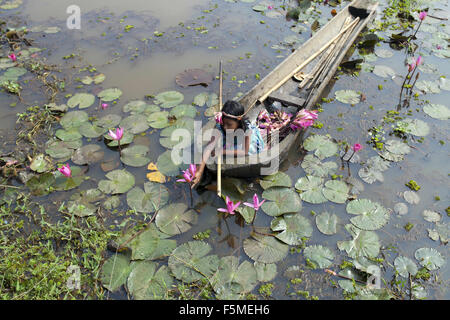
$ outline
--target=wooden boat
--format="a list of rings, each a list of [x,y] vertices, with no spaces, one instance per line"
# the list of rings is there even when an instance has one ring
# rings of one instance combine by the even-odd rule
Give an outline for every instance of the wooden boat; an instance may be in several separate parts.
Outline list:
[[[255,120],[260,111],[265,108],[271,113],[270,105],[275,101],[282,102],[282,110],[292,112],[294,107],[294,113],[303,108],[310,110],[315,104],[330,80],[334,75],[343,58],[361,31],[375,15],[378,3],[370,3],[366,0],[354,0],[343,9],[309,39],[292,53],[280,64],[238,100],[246,108],[246,115],[249,120]],[[271,174],[279,170],[279,165],[285,161],[291,147],[297,139],[303,135],[305,130],[297,130],[289,133],[280,141],[276,148],[267,148],[259,154],[233,158],[233,164],[227,158],[221,165],[221,171],[224,176],[247,177],[253,177]],[[296,81],[293,76],[300,71],[308,77],[305,85]],[[217,163],[207,164],[207,168],[213,172],[217,172]],[[215,122],[213,118],[203,129],[214,128]]]

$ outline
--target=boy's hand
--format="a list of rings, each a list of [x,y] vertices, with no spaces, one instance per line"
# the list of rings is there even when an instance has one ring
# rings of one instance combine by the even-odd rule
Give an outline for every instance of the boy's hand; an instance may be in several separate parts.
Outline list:
[[[203,172],[204,171],[197,171],[192,182],[191,188],[193,189],[201,180],[201,179]]]

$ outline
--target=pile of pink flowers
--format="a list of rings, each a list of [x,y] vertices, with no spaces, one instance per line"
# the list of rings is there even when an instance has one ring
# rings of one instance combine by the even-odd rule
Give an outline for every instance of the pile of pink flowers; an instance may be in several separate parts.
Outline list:
[[[292,119],[292,114],[288,114],[282,111],[276,111],[272,114],[269,114],[267,110],[263,110],[259,113],[258,118],[258,124],[259,128],[263,129],[267,129],[271,131],[282,128],[289,125],[292,130],[305,129],[308,127],[313,125],[315,121],[318,117],[317,111],[310,111],[303,109],[297,113],[294,119]]]

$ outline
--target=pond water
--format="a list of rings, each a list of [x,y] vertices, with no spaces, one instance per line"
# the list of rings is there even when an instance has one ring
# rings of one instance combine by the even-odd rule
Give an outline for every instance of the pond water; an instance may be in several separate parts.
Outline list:
[[[133,100],[154,101],[150,98],[161,92],[176,90],[184,95],[183,103],[190,104],[199,93],[218,93],[218,80],[207,87],[198,86],[182,88],[175,83],[176,75],[187,69],[200,68],[217,76],[219,60],[224,62],[224,102],[247,91],[288,56],[292,49],[311,36],[310,23],[303,24],[307,30],[299,34],[291,29],[297,22],[283,18],[286,12],[279,6],[293,4],[288,1],[266,1],[264,5],[273,5],[277,14],[264,16],[252,9],[259,1],[192,0],[77,1],[82,13],[82,30],[68,30],[65,26],[67,15],[65,10],[73,1],[24,0],[23,6],[0,14],[18,13],[10,22],[18,28],[26,23],[28,28],[59,27],[58,32],[33,32],[29,34],[34,46],[48,49],[38,54],[50,64],[57,65],[66,83],[66,90],[56,95],[56,104],[67,103],[67,93],[88,92],[96,94],[106,88],[121,88],[121,98],[104,111],[94,106],[84,110],[91,116],[117,114],[126,117],[121,107]],[[402,161],[390,162],[390,167],[382,173],[383,181],[363,182],[358,173],[367,159],[378,155],[370,141],[369,129],[380,125],[388,110],[397,110],[400,89],[407,70],[404,64],[405,49],[395,50],[387,42],[392,31],[376,31],[377,35],[387,41],[378,41],[373,55],[356,48],[345,60],[365,59],[365,67],[388,66],[393,73],[383,77],[363,69],[356,74],[343,73],[327,87],[324,98],[334,98],[338,90],[353,90],[364,94],[365,100],[352,105],[333,99],[321,102],[323,110],[318,116],[323,128],[310,128],[305,136],[329,134],[337,142],[360,143],[364,148],[358,152],[361,163],[350,163],[350,174],[364,185],[364,190],[355,197],[374,201],[389,209],[401,201],[408,206],[408,213],[403,216],[388,209],[389,220],[383,227],[374,231],[379,237],[383,259],[382,277],[388,284],[394,275],[394,259],[398,256],[408,257],[420,266],[415,257],[416,250],[423,247],[436,249],[445,260],[449,255],[447,243],[430,239],[428,232],[438,226],[448,229],[449,170],[448,159],[449,132],[448,121],[432,118],[422,110],[425,102],[449,106],[450,94],[448,88],[412,98],[410,106],[399,110],[399,116],[426,121],[430,131],[421,142],[420,136],[407,135],[407,142],[412,148]],[[211,229],[210,239],[205,240],[213,247],[210,253],[222,257],[232,255],[243,261],[255,262],[244,253],[243,241],[251,236],[252,228],[247,224],[241,225],[242,219],[231,217],[225,220],[216,211],[225,204],[213,191],[194,192],[194,207],[198,212],[197,222],[188,231],[170,238],[176,240],[178,246],[193,240],[193,234]],[[270,282],[274,284],[271,296],[276,299],[298,299],[303,296],[292,294],[294,287],[320,299],[342,299],[342,288],[333,286],[323,268],[309,269],[303,253],[289,252],[286,258],[276,264],[277,274]],[[337,243],[352,239],[345,227],[353,216],[347,213],[345,204],[329,202],[314,205],[303,200],[301,214],[310,222],[313,231],[305,246],[321,245],[330,249],[335,255],[329,268],[339,272],[342,261],[351,261],[344,250],[338,250]],[[434,66],[433,72],[420,71],[419,81],[439,81],[440,76],[450,77],[450,59],[433,54],[428,40],[438,29],[442,34],[442,47],[448,51],[449,21],[426,17],[415,41],[419,46],[414,57],[422,55],[425,66]],[[27,107],[47,102],[41,88],[31,84],[24,84],[23,103],[14,95],[0,92],[0,126],[7,131],[15,127],[16,113],[25,111]],[[89,166],[89,179],[77,188],[66,192],[55,192],[35,199],[56,209],[74,193],[96,187],[106,174],[99,162]],[[449,264],[445,263],[435,272],[438,278],[423,283],[427,299],[450,299],[448,290],[450,271]],[[292,190],[297,180],[307,175],[301,165],[306,153],[300,151],[301,140],[280,170],[290,177]],[[134,144],[149,146],[149,162],[157,163],[159,157],[166,149],[159,144],[159,129],[149,128],[144,135],[137,134]],[[187,185],[175,183],[175,176],[165,183],[169,193],[169,203],[190,203]],[[338,217],[337,233],[326,236],[317,229],[315,216],[326,211]],[[76,79],[87,75],[79,69],[93,65],[97,70],[90,74],[103,73],[107,78],[100,84],[82,85]],[[412,179],[420,185],[418,204],[408,204],[400,194],[411,189],[405,186]],[[116,213],[128,210],[126,195],[122,194],[116,211],[108,215],[105,223],[120,224],[126,217]],[[147,166],[135,167],[124,165],[117,168],[124,168],[135,176],[135,185],[142,188],[147,179]],[[430,7],[430,16],[449,17],[448,3],[427,2],[419,8]],[[287,289],[289,278],[283,273],[294,265],[305,271],[298,275],[304,281]],[[119,161],[118,151],[100,142],[84,138],[84,144],[95,143],[102,146],[105,160]],[[273,218],[259,209],[254,224],[269,231]],[[319,9],[315,11],[321,26],[331,17],[332,6],[315,4]],[[257,180],[245,181],[249,202],[254,192],[261,196],[263,191]],[[424,209],[440,213],[439,223],[424,220]],[[382,0],[373,26],[380,22],[388,2]],[[115,299],[127,299],[127,293],[123,287],[108,296]],[[400,138],[388,135],[395,125],[394,121],[385,125],[385,140]],[[206,123],[205,107],[197,107],[197,118]],[[135,219],[148,222],[150,215],[136,214]],[[288,45],[289,37],[298,36],[294,46]],[[349,176],[346,168],[335,173],[344,177]],[[326,158],[341,165],[339,156]],[[414,225],[410,232],[404,229],[407,222]],[[166,258],[156,261],[161,265],[167,265]],[[335,7],[338,12],[347,2]],[[127,32],[123,29],[128,25],[134,26]],[[254,292],[264,283],[259,282]],[[71,58],[61,59],[72,54]]]

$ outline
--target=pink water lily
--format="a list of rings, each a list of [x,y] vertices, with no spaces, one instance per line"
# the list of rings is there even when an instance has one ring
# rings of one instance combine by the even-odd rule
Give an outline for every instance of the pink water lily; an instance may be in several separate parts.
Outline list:
[[[215,111],[214,116],[216,123],[223,124],[222,117],[222,112],[216,112]]]
[[[116,129],[116,132],[114,132],[111,130],[110,129],[108,135],[114,140],[120,141],[122,139],[124,131],[124,129],[119,127],[119,128]]]
[[[416,66],[417,66],[421,65],[423,61],[421,60],[423,60],[421,56],[418,56],[417,60],[416,61]]]
[[[106,109],[110,106],[106,103],[102,103],[101,106],[104,111]]]
[[[408,70],[409,72],[413,71],[416,66],[416,64],[414,60],[412,63],[408,64]]]
[[[228,196],[226,198],[226,204],[227,208],[218,208],[217,210],[221,212],[225,212],[230,214],[233,215],[236,213],[234,212],[239,206],[241,202],[238,202],[235,204],[230,200]]]
[[[353,151],[356,152],[357,152],[362,149],[362,148],[361,144],[357,143],[355,143],[352,148]]]
[[[11,54],[7,56],[14,62],[18,61],[17,60],[17,56],[13,53],[11,53]]]
[[[427,12],[425,11],[423,11],[419,13],[419,19],[422,21],[426,18],[427,14]]]
[[[268,5],[268,9],[270,10],[274,9],[274,6],[270,5]]]
[[[256,193],[255,193],[253,197],[253,203],[249,203],[245,202],[243,204],[249,207],[251,207],[255,209],[257,211],[260,207],[266,200],[264,200],[260,202]]]
[[[441,50],[442,48],[443,47],[438,44],[436,46],[437,51],[438,50]]]
[[[69,164],[65,164],[67,165],[63,165],[62,167],[58,168],[58,171],[62,173],[65,176],[69,178],[72,174]]]
[[[180,179],[176,180],[176,182],[180,182],[191,183],[194,178],[197,171],[197,168],[195,164],[191,164],[188,170],[184,170],[183,173],[183,175],[184,179]]]

